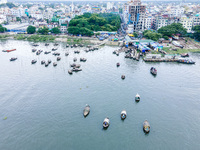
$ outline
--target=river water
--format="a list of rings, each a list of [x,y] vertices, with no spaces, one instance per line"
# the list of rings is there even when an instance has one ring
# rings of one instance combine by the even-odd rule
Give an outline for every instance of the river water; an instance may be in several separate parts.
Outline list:
[[[34,48],[31,42],[24,41],[7,40],[9,41],[1,41],[0,50],[16,48],[18,50],[10,53],[0,52],[0,136],[0,150],[80,150],[89,149],[93,150],[112,149],[118,150],[125,149],[146,149],[151,150],[160,149],[164,150],[175,149],[187,150],[189,149],[198,150],[200,147],[200,135],[198,132],[200,125],[200,54],[190,54],[192,59],[197,63],[194,65],[190,65],[174,63],[145,63],[141,58],[138,62],[133,60],[124,58],[124,52],[117,56],[111,53],[118,48],[116,47],[103,46],[97,51],[86,53],[83,48],[66,48],[64,43],[60,43],[57,52],[61,52],[61,60],[55,68],[52,64],[47,67],[40,64],[40,60],[49,60],[56,61],[56,57],[51,54],[46,55],[43,53],[38,56],[30,51]],[[67,71],[75,56],[79,62],[83,71],[69,75]],[[151,130],[148,135],[143,132],[142,125],[146,118],[151,126]],[[106,130],[102,130],[102,124],[105,117],[110,117],[110,127]],[[91,111],[87,118],[84,118],[82,113],[86,104],[91,105]],[[35,48],[47,51],[54,47],[52,43],[46,48],[43,43],[39,43],[40,46]],[[124,108],[127,112],[127,117],[123,122],[120,118],[120,113]],[[149,71],[152,66],[156,67],[158,74],[156,77],[152,76]],[[140,103],[136,103],[134,99],[138,92],[141,97]],[[19,58],[15,61],[10,63],[9,59],[15,56]],[[86,62],[80,62],[79,61],[80,57],[88,58]],[[31,59],[38,59],[37,63],[32,66]],[[80,54],[74,54],[74,49],[80,49]],[[122,73],[126,76],[126,80],[121,80]],[[115,64],[120,61],[121,66],[117,68]],[[63,56],[68,50],[69,56]]]

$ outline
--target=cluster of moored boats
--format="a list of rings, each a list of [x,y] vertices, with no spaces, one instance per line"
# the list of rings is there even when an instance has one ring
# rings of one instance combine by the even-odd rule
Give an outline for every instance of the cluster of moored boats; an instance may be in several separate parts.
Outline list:
[[[150,125],[148,121],[146,119],[143,124],[143,129],[145,133],[149,133],[150,131]],[[110,123],[110,119],[111,118],[107,117],[103,120],[103,124],[102,125],[104,129],[107,129],[109,127]],[[83,111],[83,116],[86,117],[89,115],[90,111],[90,107],[87,103]],[[127,116],[127,114],[126,110],[122,110],[120,114],[121,120],[125,120]],[[140,100],[140,95],[138,94],[136,94],[135,99],[136,102],[139,102]]]

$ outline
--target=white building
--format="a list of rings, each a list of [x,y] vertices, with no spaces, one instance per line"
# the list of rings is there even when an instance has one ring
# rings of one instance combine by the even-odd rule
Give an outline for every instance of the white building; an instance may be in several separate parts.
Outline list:
[[[176,7],[172,7],[170,13],[172,16],[182,16],[180,15],[184,14],[185,8],[178,6],[174,6]]]
[[[1,0],[0,3],[0,4],[4,4],[7,3],[7,0]]]
[[[196,14],[193,18],[193,26],[200,25],[200,14]]]
[[[180,22],[181,24],[182,22],[183,27],[187,29],[187,32],[190,32],[188,33],[192,32],[193,18],[193,17],[182,16]]]
[[[109,10],[113,8],[114,4],[115,3],[107,2],[107,10]]]

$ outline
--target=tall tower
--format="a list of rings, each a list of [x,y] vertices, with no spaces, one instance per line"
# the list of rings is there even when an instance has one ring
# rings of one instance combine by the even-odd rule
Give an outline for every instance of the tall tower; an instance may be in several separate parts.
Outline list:
[[[146,6],[141,4],[141,0],[131,0],[131,2],[129,4],[129,24],[132,24],[133,30],[133,32],[143,31],[144,29],[145,23],[146,7]]]
[[[73,0],[72,1],[72,6],[71,4],[72,12],[74,11],[74,7]]]

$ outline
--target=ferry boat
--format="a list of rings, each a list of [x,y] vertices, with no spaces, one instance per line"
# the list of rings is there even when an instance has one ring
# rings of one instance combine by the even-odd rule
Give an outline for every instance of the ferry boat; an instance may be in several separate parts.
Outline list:
[[[195,62],[191,60],[187,59],[180,59],[179,58],[178,63],[191,64],[195,64]]]
[[[187,53],[183,53],[182,52],[181,57],[189,57],[189,54]]]

